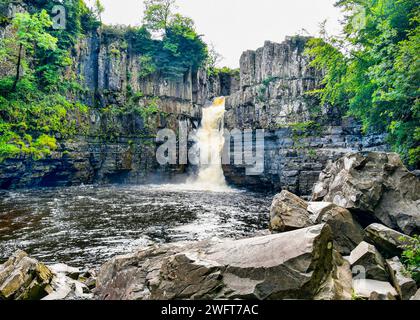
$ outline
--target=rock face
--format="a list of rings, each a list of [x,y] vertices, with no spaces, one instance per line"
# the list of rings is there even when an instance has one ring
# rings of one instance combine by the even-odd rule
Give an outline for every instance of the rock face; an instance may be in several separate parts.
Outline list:
[[[314,99],[309,97],[308,92],[319,87],[323,75],[309,66],[309,61],[303,52],[308,38],[302,37],[289,37],[282,43],[265,42],[264,46],[254,51],[245,51],[240,60],[240,86],[238,91],[232,91],[226,103],[225,127],[230,130],[237,129],[265,129],[264,158],[264,173],[255,176],[246,175],[246,164],[232,164],[223,166],[228,182],[241,186],[257,188],[265,188],[278,191],[286,189],[300,196],[307,196],[311,194],[313,186],[329,160],[337,160],[348,152],[360,150],[386,150],[383,136],[363,136],[360,124],[352,119],[343,119],[337,110],[322,105]],[[314,116],[314,110],[319,110],[318,114]]]
[[[273,231],[277,231],[281,232],[294,230],[304,228],[313,225],[312,221],[311,223],[309,212],[307,210],[308,204],[303,200],[297,196],[287,191],[282,191],[280,194],[276,195],[273,201],[270,211],[270,229]]]
[[[177,79],[168,80],[161,76],[155,75],[145,78],[140,78],[139,55],[135,54],[128,43],[111,35],[93,33],[79,40],[74,52],[72,69],[80,76],[82,87],[89,89],[78,99],[91,107],[87,115],[71,114],[80,127],[79,132],[86,132],[71,139],[63,139],[57,136],[58,148],[49,158],[37,161],[23,155],[0,163],[0,189],[9,189],[31,187],[63,186],[98,183],[147,183],[157,179],[168,179],[179,173],[185,173],[185,166],[160,166],[156,159],[156,134],[159,129],[166,128],[178,133],[181,122],[190,130],[197,126],[201,117],[201,109],[208,100],[222,93],[228,95],[238,81],[227,75],[209,79],[205,71],[189,72]],[[140,97],[137,103],[139,109],[146,107],[153,99],[158,98],[158,113],[146,117],[135,111],[120,113],[107,111],[110,107],[123,109],[136,94]]]
[[[308,66],[308,59],[304,54],[307,37],[289,37],[282,43],[266,42],[262,48],[244,53],[241,58],[239,76],[233,73],[223,73],[209,77],[206,70],[188,71],[177,79],[168,79],[159,74],[143,77],[139,56],[130,41],[121,36],[125,29],[105,29],[84,35],[72,50],[73,61],[69,75],[72,71],[79,76],[80,85],[88,90],[77,97],[70,96],[69,100],[78,99],[92,108],[84,120],[78,115],[71,115],[77,123],[84,122],[83,129],[89,133],[68,140],[57,137],[59,148],[47,159],[35,161],[24,156],[6,160],[0,164],[0,189],[53,186],[62,186],[97,183],[146,183],[168,179],[187,170],[186,165],[160,166],[155,159],[156,143],[154,138],[159,129],[168,128],[178,132],[180,120],[190,129],[197,127],[201,118],[201,110],[208,100],[220,95],[227,96],[226,129],[265,129],[264,172],[256,176],[246,175],[246,165],[224,165],[227,182],[247,188],[277,190],[287,189],[296,194],[308,196],[321,171],[329,160],[336,160],[346,152],[362,149],[384,150],[383,136],[362,136],[360,124],[353,120],[341,120],[341,115],[335,110],[323,106],[305,93],[319,86],[322,74]],[[159,113],[144,119],[138,112],[132,111],[125,114],[115,114],[107,111],[110,107],[121,108],[136,100],[135,105],[140,109],[150,104],[157,97]],[[13,66],[4,66],[6,70],[0,70],[0,74],[14,71]],[[319,123],[320,127],[299,129],[308,124]],[[313,109],[323,111],[316,117],[312,117]]]
[[[389,277],[385,264],[385,260],[383,258],[373,245],[371,245],[365,242],[362,242],[351,252],[349,261],[353,269],[354,268],[358,267],[358,268],[362,267],[364,271],[363,274],[366,279],[369,279],[383,281],[388,281]]]
[[[412,238],[394,230],[380,224],[375,223],[368,226],[365,230],[365,240],[370,243],[374,244],[381,253],[385,258],[391,258],[396,256],[400,256],[403,251],[402,246],[411,240]]]
[[[103,266],[99,273],[96,294],[97,299],[129,299],[134,300],[157,299],[314,299],[333,269],[332,244],[331,230],[326,224],[313,227],[285,233],[256,238],[216,243],[205,242],[181,245],[176,244],[147,248],[134,254],[115,258]]]
[[[409,235],[420,232],[420,180],[406,169],[397,154],[391,153],[370,153],[355,153],[346,155],[334,163],[330,163],[320,176],[319,181],[314,188],[313,201],[329,201],[346,208],[358,214],[360,220],[366,222],[373,222],[378,221],[391,228],[400,230]]]
[[[187,71],[177,78],[168,79],[159,74],[145,77],[141,75],[140,55],[134,50],[133,45],[124,35],[125,28],[116,27],[114,29],[104,28],[81,36],[71,52],[73,62],[65,74],[75,74],[84,92],[76,96],[68,96],[69,101],[80,101],[90,107],[88,115],[70,114],[68,116],[78,124],[80,135],[67,139],[56,135],[59,147],[48,159],[37,161],[23,155],[0,163],[0,189],[9,189],[30,187],[63,186],[98,183],[147,183],[157,179],[164,179],[185,171],[185,166],[160,166],[156,160],[156,132],[163,127],[178,132],[180,121],[190,129],[198,126],[201,116],[201,109],[209,99],[221,95],[230,95],[232,90],[236,90],[239,84],[237,77],[225,73],[210,78],[205,70]],[[19,1],[7,5],[1,13],[9,22],[16,12],[33,11],[33,3],[26,1]],[[158,112],[148,117],[133,109],[140,110],[150,105],[150,101],[158,101]],[[1,76],[13,74],[15,67],[1,64],[0,71]],[[0,28],[0,38],[8,36],[12,29],[10,25]],[[112,112],[108,110],[123,110],[127,105],[134,106],[126,112]]]
[[[53,291],[51,284],[53,277],[51,270],[43,264],[27,256],[25,252],[21,251],[17,251],[7,262],[0,266],[0,300],[38,300],[46,296]]]

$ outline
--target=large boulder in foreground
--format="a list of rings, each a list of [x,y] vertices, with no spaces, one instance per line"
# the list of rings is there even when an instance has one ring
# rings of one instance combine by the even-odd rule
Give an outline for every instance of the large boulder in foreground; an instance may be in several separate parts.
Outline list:
[[[373,222],[379,222],[391,228],[400,230],[409,235],[420,232],[420,179],[405,168],[399,156],[394,153],[379,153],[370,152],[366,153],[353,153],[345,156],[334,163],[330,163],[320,176],[319,181],[314,188],[313,201],[329,201],[359,214],[360,221]]]
[[[150,247],[133,254],[117,257],[101,267],[97,280],[96,298],[110,300],[116,299],[143,300],[182,299],[314,299],[333,270],[332,237],[330,227],[325,224],[290,232],[234,241],[230,240],[221,242],[207,241],[196,243],[173,244]]]
[[[39,300],[51,293],[53,290],[51,283],[53,279],[53,274],[49,268],[36,260],[31,258],[24,252],[19,250],[11,257],[4,264],[0,265],[0,300]]]

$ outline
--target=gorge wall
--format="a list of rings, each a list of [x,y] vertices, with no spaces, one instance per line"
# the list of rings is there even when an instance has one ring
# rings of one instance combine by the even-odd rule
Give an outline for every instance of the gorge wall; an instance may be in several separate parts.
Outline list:
[[[168,79],[159,74],[141,77],[142,69],[139,56],[125,36],[128,28],[122,27],[112,27],[99,29],[81,37],[71,52],[72,63],[67,73],[75,73],[79,84],[84,90],[77,96],[68,95],[69,100],[82,102],[90,108],[84,115],[77,111],[67,116],[78,125],[80,134],[70,138],[57,136],[58,148],[47,158],[35,161],[31,157],[24,154],[12,159],[7,159],[0,163],[0,189],[46,186],[62,186],[97,183],[143,183],[156,179],[164,179],[185,171],[184,166],[161,166],[157,163],[155,155],[156,144],[155,139],[157,131],[162,128],[178,130],[179,122],[185,122],[190,129],[198,126],[201,115],[201,109],[207,100],[219,95],[230,95],[231,80],[229,76],[223,75],[208,77],[206,70],[189,71],[181,77]],[[3,14],[11,19],[17,12],[31,11],[23,1],[5,8]],[[6,23],[0,30],[0,38],[8,38],[13,31],[12,25]],[[2,66],[0,76],[13,75],[16,66]]]
[[[159,129],[168,128],[177,132],[180,121],[185,122],[190,130],[199,127],[202,108],[216,96],[227,96],[225,122],[226,129],[265,129],[264,173],[255,177],[245,175],[246,166],[225,165],[223,169],[228,182],[241,187],[278,191],[285,188],[298,195],[309,195],[320,173],[329,160],[335,160],[350,151],[386,149],[383,136],[363,135],[360,124],[331,107],[322,106],[309,92],[321,86],[322,74],[309,67],[304,51],[307,37],[289,37],[281,44],[267,41],[259,50],[244,52],[240,60],[240,78],[225,72],[209,76],[206,70],[188,71],[182,77],[169,79],[157,74],[142,76],[141,58],[124,35],[126,31],[124,26],[100,29],[83,36],[71,51],[72,64],[68,71],[76,74],[83,93],[70,99],[81,101],[89,107],[87,113],[81,114],[76,112],[68,115],[80,127],[80,133],[70,139],[58,136],[59,147],[49,157],[36,161],[24,155],[0,162],[0,189],[45,186],[64,186],[97,183],[144,183],[164,180],[186,172],[189,168],[183,165],[161,166],[156,161],[156,134]],[[0,37],[7,37],[11,30],[7,25],[1,32]],[[13,72],[13,68],[1,68],[1,75]],[[14,8],[7,13],[11,15],[25,8]],[[155,108],[148,112],[150,106]]]
[[[225,166],[224,170],[228,181],[236,185],[274,190],[286,189],[296,194],[305,196],[311,193],[314,184],[329,160],[336,160],[346,153],[361,150],[386,150],[384,135],[363,135],[360,123],[347,117],[338,110],[329,106],[323,106],[309,93],[321,86],[322,74],[309,66],[309,62],[304,53],[305,45],[308,39],[304,37],[288,37],[285,42],[280,44],[267,41],[261,49],[243,52],[240,62],[240,89],[227,98],[226,128],[231,129],[265,129],[265,141],[264,174],[255,176],[247,176],[245,172],[246,166]]]

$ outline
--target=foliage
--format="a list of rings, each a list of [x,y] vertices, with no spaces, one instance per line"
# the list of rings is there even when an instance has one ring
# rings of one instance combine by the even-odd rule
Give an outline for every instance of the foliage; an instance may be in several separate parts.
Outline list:
[[[321,102],[337,106],[345,112],[362,120],[365,132],[387,132],[390,145],[399,153],[407,163],[418,168],[420,164],[419,150],[420,144],[420,111],[419,94],[420,62],[418,55],[420,44],[419,22],[420,18],[419,0],[340,0],[337,5],[345,10],[346,16],[342,37],[329,37],[324,30],[321,38],[310,40],[307,54],[313,59],[311,65],[324,71],[323,88],[314,92],[321,98]]]
[[[408,272],[411,277],[419,284],[420,282],[420,236],[416,235],[410,240],[404,239],[406,243],[403,247],[404,250],[402,254],[402,260],[405,265]]]
[[[57,94],[37,98],[34,102],[28,102],[24,103],[20,100],[0,98],[0,161],[20,155],[27,155],[31,156],[35,159],[39,159],[48,155],[57,148],[55,137],[66,138],[82,133],[83,124],[88,110],[87,107],[77,103],[70,103],[63,97]],[[73,119],[79,119],[78,122]]]
[[[206,69],[208,70],[208,74],[210,77],[213,76],[221,76],[226,75],[234,78],[238,80],[240,80],[240,70],[238,69],[232,69],[228,67],[224,67],[220,68],[215,67],[215,68]]]
[[[208,50],[206,45],[196,31],[193,20],[177,13],[173,13],[174,1],[170,0],[147,0],[144,21],[144,25],[135,31],[129,32],[128,37],[133,41],[133,49],[139,54],[143,55],[141,63],[145,71],[140,75],[144,77],[154,72],[159,72],[164,76],[170,78],[175,78],[183,76],[189,69],[196,70],[204,64],[208,56]],[[156,33],[160,39],[155,38]]]
[[[28,13],[17,13],[13,21],[13,27],[14,31],[12,37],[5,38],[1,41],[0,46],[2,50],[1,56],[6,56],[6,60],[9,60],[16,65],[16,75],[10,90],[15,91],[22,72],[22,67],[24,67],[24,71],[28,71],[27,64],[24,60],[24,56],[28,54],[34,54],[36,49],[46,51],[53,51],[57,49],[57,39],[50,35],[46,30],[47,28],[52,26],[52,22],[48,14],[44,9],[39,13],[31,15]]]
[[[16,77],[12,75],[6,75],[0,78],[0,161],[9,158],[27,156],[37,159],[46,157],[59,147],[57,140],[62,141],[77,135],[86,133],[89,108],[73,99],[86,90],[80,86],[78,76],[70,67],[73,62],[71,56],[78,39],[89,32],[100,27],[104,41],[113,38],[124,44],[140,56],[139,61],[141,67],[140,78],[156,73],[169,78],[181,77],[189,70],[195,70],[204,65],[208,54],[207,46],[196,31],[194,21],[175,12],[174,1],[149,0],[146,7],[145,24],[141,27],[114,27],[102,26],[100,21],[104,6],[97,0],[93,12],[88,8],[83,0],[63,0],[59,2],[66,8],[66,29],[54,29],[51,18],[48,14],[57,3],[47,0],[31,0],[27,13],[17,14],[14,19],[6,19],[4,23],[13,25],[15,30],[14,37],[0,40],[0,56],[1,62],[16,68],[19,72]],[[104,108],[101,112],[105,117],[126,116],[137,113],[144,119],[145,126],[161,114],[158,105],[158,99],[154,97],[144,97],[141,92],[136,92],[127,84],[128,100],[127,105]],[[110,54],[118,56],[123,46],[110,49]]]
[[[218,71],[221,71],[221,69],[216,68],[223,58],[223,57],[220,53],[219,54],[212,43],[208,47],[208,54],[207,58],[205,62],[205,66],[209,76],[216,75],[217,75]],[[230,68],[224,67],[228,70]]]
[[[319,132],[321,128],[320,124],[314,121],[308,121],[304,122],[300,122],[291,124],[289,126],[292,130],[293,135],[296,136],[305,137],[309,135],[310,134],[314,134],[319,133]]]
[[[175,5],[175,0],[145,0],[145,6],[144,19],[143,21],[147,29],[154,32],[164,32],[165,34],[169,26],[171,18],[173,14],[172,12]]]

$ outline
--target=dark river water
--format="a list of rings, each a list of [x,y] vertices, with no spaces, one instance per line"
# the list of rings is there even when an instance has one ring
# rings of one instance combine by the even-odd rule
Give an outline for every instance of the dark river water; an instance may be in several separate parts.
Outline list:
[[[24,250],[32,256],[48,264],[60,262],[79,267],[97,267],[114,256],[130,252],[137,248],[147,246],[154,243],[164,243],[188,240],[200,240],[213,237],[226,238],[237,238],[251,236],[259,230],[267,228],[269,207],[273,196],[236,190],[221,192],[215,192],[192,190],[183,190],[181,186],[170,186],[146,185],[148,186],[92,186],[14,191],[0,191],[0,262],[4,261],[18,248]]]

